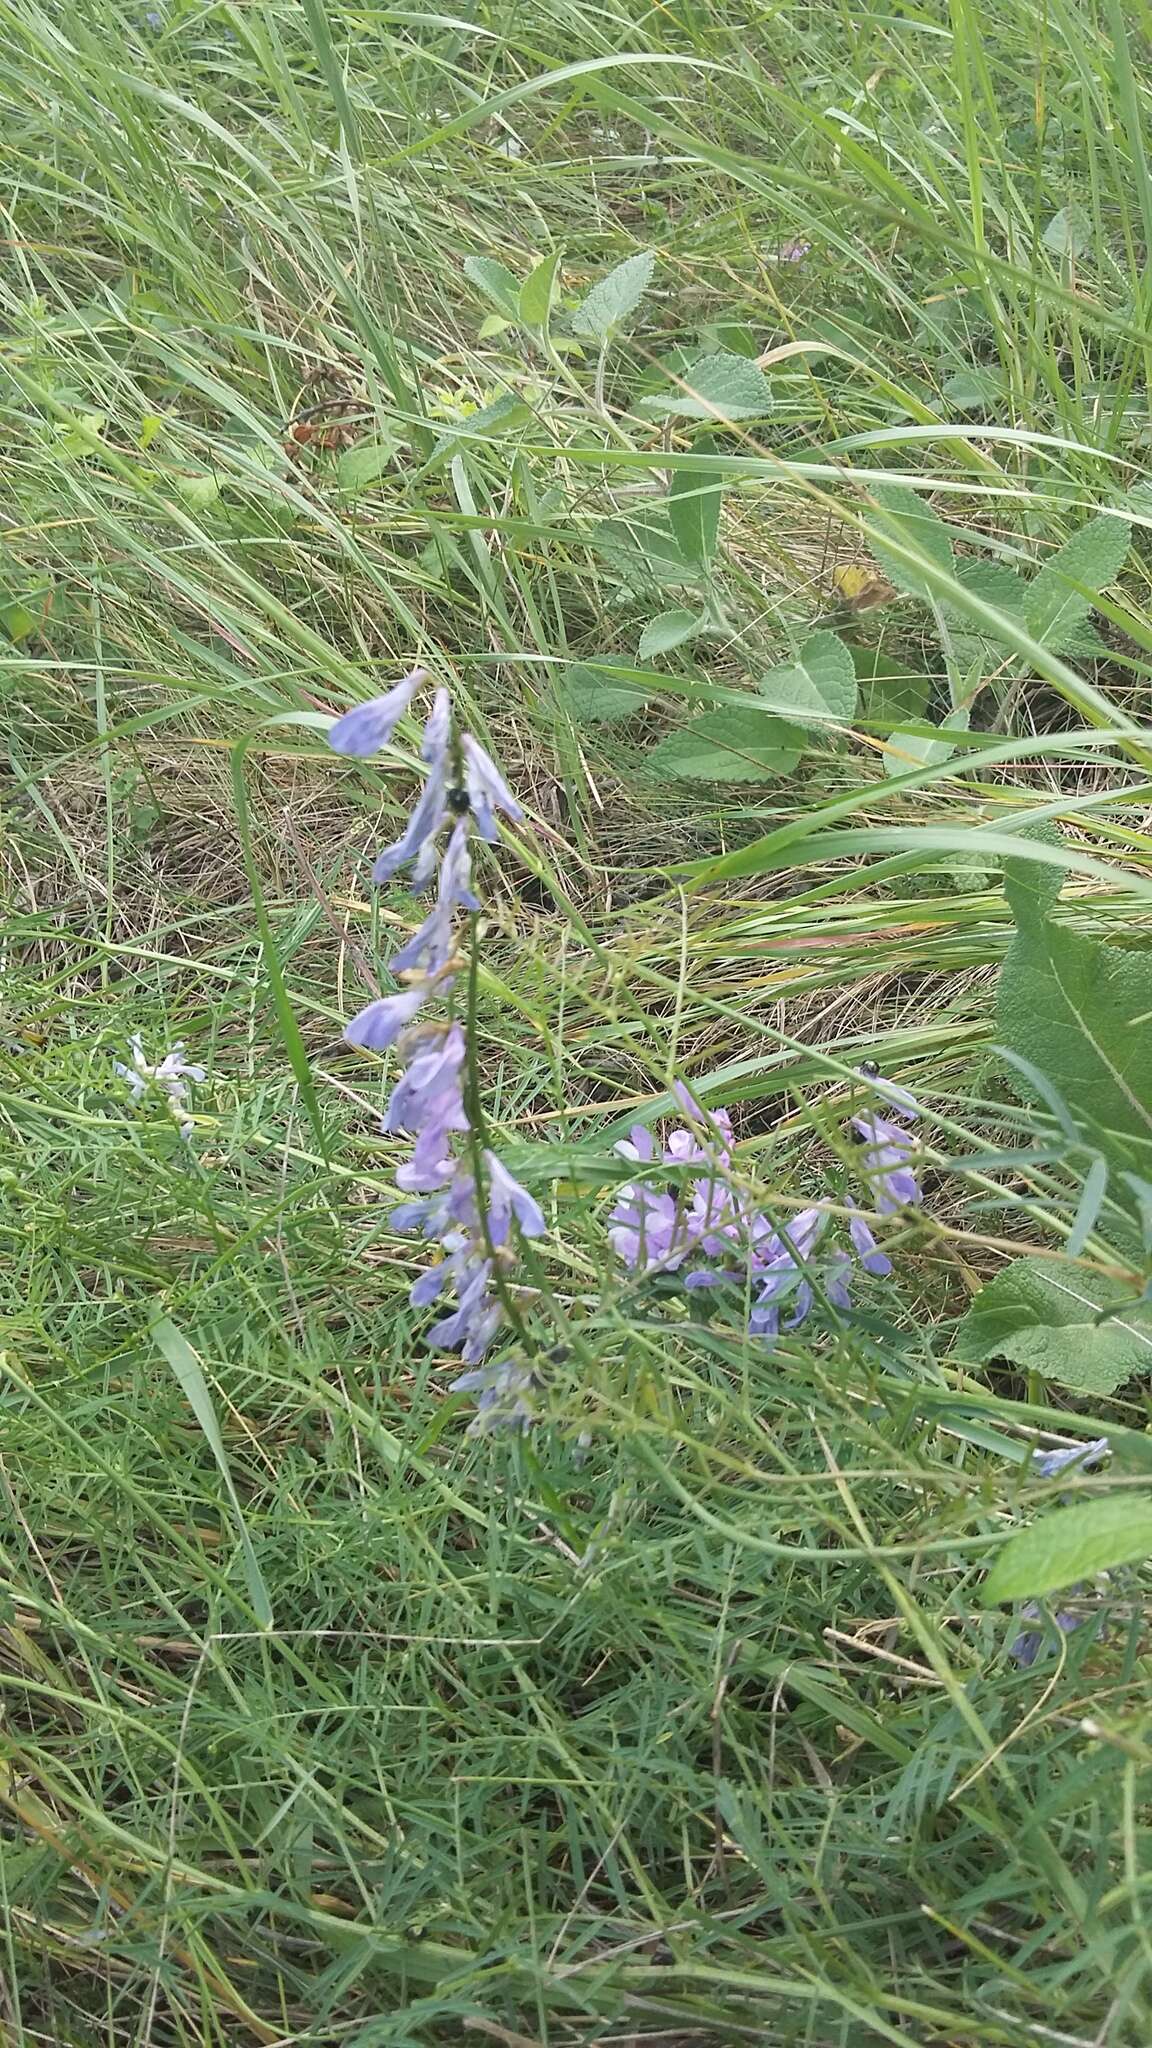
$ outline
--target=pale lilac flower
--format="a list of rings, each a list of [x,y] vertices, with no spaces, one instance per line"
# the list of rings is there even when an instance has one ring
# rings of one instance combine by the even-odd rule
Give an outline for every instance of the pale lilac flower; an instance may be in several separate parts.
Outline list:
[[[430,766],[442,763],[447,751],[451,735],[451,702],[448,690],[440,685],[434,694],[433,708],[423,729],[420,751],[422,760]]]
[[[822,1277],[824,1292],[830,1305],[842,1312],[848,1312],[851,1308],[849,1284],[854,1269],[851,1255],[845,1249],[837,1247],[832,1251]]]
[[[114,1071],[128,1083],[129,1099],[134,1107],[152,1091],[164,1097],[167,1109],[179,1125],[181,1137],[188,1141],[194,1130],[194,1122],[188,1115],[188,1082],[204,1082],[207,1072],[202,1066],[186,1062],[183,1057],[184,1043],[178,1040],[156,1065],[151,1064],[144,1053],[141,1036],[137,1033],[130,1036],[131,1065],[114,1060]]]
[[[524,816],[523,810],[489,755],[471,735],[465,734],[461,739],[466,789],[477,831],[486,842],[496,843],[498,835],[494,812],[501,811],[513,822],[520,822]]]
[[[526,1431],[536,1418],[529,1398],[536,1384],[534,1375],[528,1368],[511,1360],[505,1360],[488,1366],[464,1372],[450,1383],[450,1392],[473,1392],[477,1394],[477,1415],[467,1430],[470,1436],[479,1436],[494,1428],[511,1427]]]
[[[881,1076],[864,1075],[871,1087],[881,1098],[891,1116],[910,1122],[917,1121],[921,1113],[918,1099],[906,1088]]]
[[[1025,1631],[1015,1638],[1008,1653],[1022,1668],[1030,1668],[1035,1662],[1046,1640],[1043,1630]],[[1057,1628],[1064,1634],[1072,1633],[1091,1617],[1070,1611],[1058,1610],[1052,1617]],[[1035,1602],[1028,1604],[1021,1609],[1021,1617],[1025,1619],[1039,1619],[1043,1613],[1041,1607]]]
[[[689,1247],[686,1243],[677,1247],[676,1241],[681,1232],[681,1220],[675,1198],[665,1192],[658,1192],[640,1183],[631,1183],[622,1188],[609,1217],[608,1237],[614,1251],[621,1262],[638,1271],[671,1270],[686,1256]]]
[[[500,1328],[503,1310],[490,1291],[492,1269],[490,1260],[453,1253],[449,1260],[457,1290],[457,1304],[454,1310],[431,1327],[426,1340],[431,1348],[460,1349],[466,1364],[476,1363],[483,1357]]]
[[[416,971],[426,976],[443,971],[456,954],[455,931],[452,906],[440,896],[425,921],[403,946],[389,960],[389,969],[394,975]]]
[[[461,1077],[466,1054],[466,1045],[462,1028],[457,1021],[447,1025],[428,1025],[412,1033],[407,1049],[407,1065],[394,1090],[387,1109],[384,1127],[388,1132],[419,1131],[430,1116],[439,1116],[442,1101],[458,1106],[462,1115]]]
[[[765,1247],[758,1276],[759,1289],[749,1317],[749,1334],[774,1339],[780,1327],[780,1304],[792,1297],[793,1313],[782,1325],[786,1330],[798,1327],[810,1311],[814,1298],[810,1281],[803,1277],[803,1271],[828,1221],[827,1212],[811,1206],[795,1216],[782,1232],[773,1234]]]
[[[437,860],[436,837],[448,816],[446,759],[442,758],[431,767],[419,800],[401,837],[377,856],[372,871],[372,881],[379,885],[391,880],[400,869],[412,862],[416,863],[412,880],[413,889],[425,887],[435,870]]]
[[[441,863],[436,905],[420,928],[389,961],[390,971],[395,975],[416,970],[431,975],[441,975],[457,953],[454,918],[457,909],[478,910],[480,906],[470,886],[470,860],[467,819],[460,819],[454,829]]]
[[[452,908],[476,912],[481,906],[471,887],[471,861],[469,841],[469,819],[465,817],[459,819],[452,832],[442,861],[439,892]]]
[[[775,263],[797,264],[804,261],[809,254],[812,246],[810,242],[799,238],[794,238],[786,241],[768,254],[768,261]]]
[[[880,1277],[887,1277],[892,1271],[891,1261],[879,1247],[869,1225],[849,1197],[848,1206],[852,1212],[849,1221],[849,1235],[863,1267],[867,1272]]]
[[[1050,1478],[1071,1467],[1087,1470],[1111,1454],[1109,1438],[1102,1437],[1083,1444],[1046,1451],[1037,1450],[1032,1453],[1032,1467],[1037,1477]]]
[[[618,1155],[631,1161],[647,1163],[655,1158],[655,1145],[651,1131],[645,1125],[637,1124],[631,1127],[629,1139],[617,1141],[613,1148]]]
[[[850,1249],[835,1245],[814,1269],[809,1264],[829,1219],[825,1209],[814,1205],[777,1228],[733,1180],[732,1127],[726,1110],[706,1111],[680,1083],[673,1093],[692,1124],[674,1129],[658,1151],[646,1126],[634,1126],[629,1139],[616,1144],[615,1151],[648,1173],[621,1188],[609,1217],[609,1239],[617,1256],[637,1274],[679,1273],[685,1289],[695,1292],[725,1285],[751,1287],[750,1333],[772,1342],[781,1329],[797,1329],[820,1299],[842,1313],[851,1309],[851,1282],[857,1266],[870,1275],[885,1278],[893,1269],[866,1219],[848,1197]],[[881,1210],[901,1206],[918,1191],[906,1161],[914,1143],[902,1129],[870,1113],[858,1120],[868,1143],[863,1165],[873,1198]],[[706,1169],[685,1188],[653,1185],[660,1166],[693,1167]],[[910,1119],[918,1113],[913,1096],[892,1084],[880,1083],[896,1117]]]
[[[873,1205],[879,1214],[892,1214],[907,1206],[919,1205],[921,1197],[918,1182],[909,1162],[916,1152],[916,1142],[907,1131],[872,1111],[852,1117],[851,1123],[862,1143],[861,1172],[869,1187]]]
[[[383,1051],[392,1046],[400,1035],[413,1021],[431,991],[428,982],[422,982],[413,987],[374,1001],[366,1006],[345,1028],[344,1037],[348,1043],[368,1050]]]
[[[396,1185],[401,1192],[408,1194],[432,1194],[451,1178],[455,1161],[445,1130],[430,1122],[416,1136],[411,1156],[396,1169]]]
[[[353,708],[335,722],[328,734],[328,744],[336,753],[366,759],[388,745],[397,724],[406,711],[417,689],[425,679],[426,671],[416,667],[387,692]]]
[[[725,1166],[729,1163],[733,1132],[730,1114],[726,1109],[706,1110],[682,1082],[674,1081],[671,1092],[681,1108],[704,1132],[704,1143],[695,1131],[673,1132],[670,1137],[667,1157],[716,1158]],[[688,1146],[683,1145],[684,1138],[690,1142]]]
[[[513,1218],[523,1235],[532,1238],[546,1234],[547,1226],[542,1211],[535,1200],[507,1170],[491,1150],[485,1150],[484,1159],[488,1174],[488,1235],[493,1245],[498,1247],[506,1243]]]
[[[740,1236],[741,1213],[729,1185],[731,1123],[726,1111],[706,1112],[679,1082],[672,1090],[682,1107],[696,1119],[701,1129],[677,1128],[670,1133],[660,1155],[664,1164],[679,1166],[700,1162],[710,1168],[709,1174],[674,1192],[658,1191],[639,1181],[622,1187],[609,1217],[609,1239],[620,1260],[638,1271],[675,1271],[690,1254],[731,1255],[731,1240]],[[653,1164],[656,1156],[652,1135],[645,1126],[635,1125],[628,1140],[619,1141],[614,1148],[619,1155],[638,1164]],[[709,1283],[690,1275],[685,1283],[698,1287]]]

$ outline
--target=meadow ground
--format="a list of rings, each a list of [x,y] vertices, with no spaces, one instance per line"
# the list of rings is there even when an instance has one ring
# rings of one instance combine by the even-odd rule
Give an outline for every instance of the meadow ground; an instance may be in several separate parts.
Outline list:
[[[1152,1200],[1141,1135],[1152,1126],[1149,364],[1152,337],[1146,9],[1105,0],[869,6],[486,0],[456,5],[4,3],[0,622],[4,702],[0,1229],[0,2033],[7,2044],[768,2044],[1143,2048],[1152,2034],[1147,1680],[1140,1561],[1152,1552],[1143,1311]],[[533,1428],[482,1435],[407,1293],[427,1254],[388,1220],[404,1141],[379,1131],[392,1064],[341,1041],[413,907],[368,871],[412,799],[415,725],[364,765],[325,749],[328,722],[422,660],[496,756],[529,814],[477,863],[484,903],[468,1005],[477,1091],[494,1141],[548,1216],[514,1296],[535,1371]],[[666,1131],[677,1078],[734,1119],[738,1179],[777,1219],[869,1201],[847,1131],[867,1061],[917,1097],[921,1203],[876,1225],[892,1267],[771,1343],[747,1335],[745,1301],[622,1268],[606,1237],[630,1124]],[[120,1075],[134,1033],[152,1065],[178,1041],[201,1068],[184,1137],[161,1089]],[[1032,1451],[1105,1435],[1111,1458],[1046,1478]],[[1035,1619],[1034,1662],[1020,1661],[1020,1605],[1076,1584]]]

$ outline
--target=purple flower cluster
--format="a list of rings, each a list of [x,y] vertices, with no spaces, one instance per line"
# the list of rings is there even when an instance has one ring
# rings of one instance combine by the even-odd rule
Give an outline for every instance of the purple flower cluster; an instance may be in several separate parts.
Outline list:
[[[373,880],[384,883],[408,866],[415,892],[436,881],[435,899],[424,921],[388,964],[403,988],[366,1005],[344,1033],[351,1044],[379,1052],[395,1046],[402,1068],[385,1113],[384,1130],[413,1139],[411,1157],[397,1170],[397,1186],[409,1199],[393,1212],[392,1223],[437,1245],[440,1257],[416,1279],[409,1296],[416,1309],[437,1302],[445,1308],[426,1339],[433,1347],[458,1350],[467,1370],[452,1383],[453,1390],[478,1394],[474,1432],[505,1422],[524,1427],[533,1419],[531,1371],[513,1361],[481,1365],[503,1322],[502,1279],[515,1262],[514,1231],[533,1239],[547,1228],[538,1204],[476,1136],[465,1099],[468,1046],[460,1021],[420,1016],[430,997],[451,992],[459,965],[457,914],[481,908],[471,886],[470,833],[492,843],[498,838],[497,812],[517,822],[524,813],[489,755],[469,734],[454,735],[449,693],[439,688],[421,738],[424,786],[401,837],[374,862]],[[336,752],[363,759],[387,745],[425,677],[417,668],[385,694],[344,714],[331,729],[328,741]]]
[[[616,1152],[649,1171],[621,1189],[609,1219],[609,1239],[620,1261],[639,1274],[680,1273],[688,1290],[737,1283],[751,1289],[750,1333],[772,1343],[781,1330],[795,1330],[809,1315],[818,1295],[840,1311],[850,1307],[850,1284],[857,1263],[869,1274],[886,1276],[892,1262],[878,1246],[865,1216],[851,1202],[848,1235],[853,1250],[835,1244],[817,1264],[816,1254],[831,1219],[825,1209],[806,1207],[785,1224],[773,1225],[733,1180],[731,1121],[725,1111],[706,1112],[679,1083],[673,1091],[692,1124],[672,1131],[659,1154],[648,1128],[637,1125]],[[887,1215],[921,1198],[911,1162],[915,1143],[901,1124],[917,1116],[916,1103],[906,1092],[884,1083],[886,1100],[901,1125],[870,1111],[851,1120],[862,1144],[861,1169],[873,1208]],[[669,1187],[654,1185],[655,1168],[698,1164],[705,1171]]]

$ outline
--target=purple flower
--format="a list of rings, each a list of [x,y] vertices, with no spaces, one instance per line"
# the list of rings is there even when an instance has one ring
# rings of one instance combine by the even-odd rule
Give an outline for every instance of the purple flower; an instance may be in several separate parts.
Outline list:
[[[467,819],[461,819],[454,829],[441,863],[436,904],[424,923],[389,962],[390,970],[394,975],[415,970],[431,975],[442,975],[456,954],[454,916],[457,909],[478,910],[480,906],[470,886],[470,859]]]
[[[1037,1477],[1050,1478],[1071,1467],[1086,1470],[1099,1463],[1111,1453],[1110,1442],[1105,1436],[1087,1443],[1047,1451],[1037,1450],[1032,1453],[1032,1467]]]
[[[1041,1630],[1022,1632],[1012,1643],[1009,1653],[1022,1668],[1030,1668],[1035,1662],[1046,1640],[1045,1633]],[[1058,1629],[1066,1635],[1082,1625],[1089,1617],[1067,1611],[1057,1611],[1053,1618]],[[1027,1619],[1041,1618],[1041,1607],[1033,1601],[1021,1609],[1021,1617]]]
[[[428,1330],[427,1341],[432,1348],[461,1349],[465,1363],[474,1363],[481,1359],[496,1335],[502,1321],[502,1309],[489,1290],[492,1269],[490,1260],[473,1257],[463,1258],[458,1252],[450,1256],[457,1289],[457,1307]]]
[[[432,711],[423,729],[420,751],[422,760],[430,766],[444,763],[451,736],[451,702],[448,690],[441,686],[435,691]]]
[[[339,754],[366,759],[387,745],[399,720],[407,710],[413,696],[425,677],[427,672],[418,666],[387,692],[351,709],[335,722],[328,734],[328,745]]]
[[[365,1007],[345,1028],[344,1039],[352,1045],[375,1051],[382,1051],[392,1046],[401,1033],[411,1024],[430,992],[430,984],[424,981],[414,987],[374,1001]]]
[[[712,1257],[729,1256],[742,1235],[743,1211],[729,1186],[731,1123],[726,1111],[706,1112],[682,1084],[676,1082],[672,1090],[683,1109],[696,1119],[701,1129],[675,1128],[669,1135],[659,1158],[673,1167],[700,1162],[711,1170],[687,1189],[657,1191],[640,1181],[623,1186],[609,1217],[609,1239],[617,1256],[630,1268],[646,1272],[676,1270],[690,1254],[700,1252]],[[653,1164],[657,1157],[652,1133],[645,1126],[635,1125],[628,1140],[619,1141],[614,1148],[619,1155],[641,1166]],[[710,1283],[696,1273],[685,1282],[696,1288]]]
[[[677,1240],[682,1234],[680,1213],[675,1198],[665,1192],[658,1192],[641,1183],[629,1183],[622,1189],[609,1217],[608,1238],[618,1258],[633,1270],[652,1271],[657,1269],[672,1270],[686,1256],[688,1244],[677,1245]]]
[[[716,1158],[725,1166],[729,1164],[733,1135],[731,1117],[725,1109],[710,1111],[701,1106],[683,1083],[675,1081],[671,1091],[683,1111],[692,1118],[697,1130],[672,1132],[666,1157],[673,1158]],[[703,1144],[697,1131],[703,1131]]]
[[[468,1434],[475,1436],[497,1427],[511,1427],[526,1430],[536,1418],[529,1398],[535,1386],[535,1377],[529,1369],[509,1359],[488,1366],[464,1372],[450,1383],[450,1392],[473,1392],[477,1394],[477,1415],[469,1427]]]
[[[797,264],[803,262],[809,254],[812,246],[809,241],[794,238],[786,241],[768,255],[768,260],[775,263]]]
[[[466,788],[477,831],[486,842],[495,843],[498,838],[494,812],[499,810],[513,822],[522,821],[525,813],[489,755],[471,735],[465,734],[461,740]]]
[[[848,1203],[851,1213],[849,1223],[849,1236],[866,1272],[884,1278],[892,1272],[891,1260],[880,1249],[868,1223],[849,1197]]]
[[[493,1245],[499,1247],[506,1243],[513,1217],[524,1236],[532,1238],[545,1235],[548,1228],[542,1212],[535,1200],[504,1167],[493,1151],[485,1150],[484,1159],[488,1174],[488,1233]]]
[[[794,1217],[784,1233],[772,1233],[765,1246],[761,1262],[760,1287],[749,1317],[749,1334],[774,1339],[780,1327],[780,1303],[794,1295],[793,1314],[782,1326],[787,1329],[797,1328],[814,1304],[811,1283],[803,1277],[803,1271],[827,1223],[827,1213],[812,1206]]]
[[[456,963],[458,913],[480,910],[471,879],[470,832],[496,838],[496,810],[517,821],[524,813],[489,756],[468,734],[453,740],[451,703],[446,689],[437,688],[419,749],[426,772],[418,800],[400,837],[376,858],[372,879],[381,884],[409,865],[413,890],[419,890],[439,874],[435,905],[389,963],[394,974],[410,977],[412,985],[368,1005],[346,1030],[349,1041],[379,1051],[396,1044],[402,1068],[385,1113],[384,1130],[412,1138],[412,1151],[395,1172],[397,1188],[414,1198],[397,1206],[391,1222],[438,1245],[440,1257],[417,1275],[409,1294],[415,1309],[440,1300],[445,1311],[427,1333],[428,1344],[459,1350],[466,1366],[479,1365],[503,1322],[504,1310],[494,1275],[514,1263],[514,1228],[527,1238],[544,1234],[547,1225],[538,1203],[490,1150],[484,1154],[483,1187],[478,1185],[466,1142],[472,1129],[463,1089],[468,1045],[460,1022],[414,1025],[430,995],[450,991]],[[346,715],[332,730],[331,743],[338,752],[367,755],[386,743],[424,676],[417,669],[385,696]],[[480,1392],[477,1428],[506,1417],[533,1419],[522,1397],[532,1380],[525,1368],[507,1363],[475,1377],[465,1374],[458,1386]],[[451,812],[457,818],[442,855],[438,840]],[[452,786],[462,775],[466,787],[460,798]]]
[[[874,1207],[881,1215],[894,1213],[904,1207],[918,1205],[921,1198],[918,1182],[908,1162],[917,1148],[908,1131],[870,1111],[852,1118],[852,1127],[862,1140],[861,1171],[869,1186]]]
[[[379,885],[391,880],[400,869],[412,862],[416,862],[413,878],[413,889],[425,887],[435,870],[437,857],[436,838],[447,817],[447,766],[442,759],[431,767],[419,800],[401,837],[377,856],[372,871],[372,881]]]
[[[849,1283],[853,1269],[853,1262],[849,1253],[837,1247],[831,1254],[823,1278],[824,1291],[830,1305],[842,1312],[851,1310]]]
[[[442,861],[439,894],[451,908],[477,912],[481,906],[471,887],[471,861],[467,818],[461,818],[453,829]]]
[[[890,1114],[904,1121],[917,1121],[921,1113],[918,1100],[909,1090],[881,1076],[867,1074],[862,1072],[862,1077],[873,1091],[880,1096]]]
[[[399,1171],[417,1176],[401,1183],[409,1191],[418,1191],[431,1174],[430,1188],[439,1187],[446,1173],[442,1170],[451,1157],[449,1134],[468,1130],[468,1120],[462,1098],[461,1075],[466,1052],[463,1031],[457,1023],[427,1039],[411,1057],[389,1100],[383,1127],[389,1134],[403,1131],[415,1136],[417,1141],[411,1164]]]

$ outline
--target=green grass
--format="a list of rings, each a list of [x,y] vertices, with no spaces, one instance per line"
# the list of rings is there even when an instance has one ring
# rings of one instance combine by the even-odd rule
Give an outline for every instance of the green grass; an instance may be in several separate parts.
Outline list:
[[[1055,1486],[1029,1476],[1033,1436],[1144,1428],[1145,1387],[1093,1402],[1031,1371],[957,1364],[951,1330],[1010,1247],[1058,1252],[1081,1197],[1078,1160],[1014,1101],[993,1051],[995,978],[1014,931],[989,834],[1059,824],[1075,929],[1137,945],[1149,930],[1149,241],[1144,10],[997,0],[891,11],[696,4],[397,6],[7,4],[1,9],[6,167],[0,302],[5,911],[0,1027],[0,1877],[5,1935],[0,2031],[6,2043],[715,2043],[1144,2046],[1152,2029],[1147,1687],[1139,1572],[1120,1580],[1106,1639],[1085,1628],[1028,1671],[1007,1655],[1019,1622],[980,1600],[996,1547],[1038,1508],[1148,1483],[1137,1461]],[[337,763],[316,728],[419,657],[450,683],[532,814],[482,869],[489,915],[478,984],[479,1069],[500,1147],[550,1209],[532,1316],[550,1355],[545,1424],[522,1442],[475,1441],[407,1302],[414,1248],[387,1225],[397,1146],[377,1133],[386,1070],[339,1039],[409,903],[366,882],[412,791],[404,766]],[[763,1347],[607,1270],[614,1141],[684,1073],[735,1114],[742,1172],[781,1208],[845,1196],[843,1113],[862,1056],[922,1096],[932,1157],[924,1216],[896,1226],[896,1271],[846,1324]],[[712,701],[733,705],[827,618],[911,680],[910,734],[866,702],[848,740],[818,723],[789,775],[707,784],[670,780],[654,750]],[[1034,573],[1098,509],[1134,520],[1133,547],[1078,644],[1055,649],[897,534],[889,602],[844,616],[833,571],[871,562],[879,482],[914,479],[951,526],[958,553]],[[641,249],[658,256],[650,295],[605,357],[501,323],[463,265],[494,258],[520,278],[557,252],[562,306]],[[716,351],[766,357],[772,409],[703,445],[642,403]],[[681,581],[627,538],[666,486],[723,479],[715,573]],[[158,1106],[132,1113],[113,1067],[136,1030],[154,1057],[179,1038],[207,1069],[188,1146]],[[704,638],[639,663],[644,625],[684,602],[709,614]],[[1115,1204],[1090,1229],[1087,1262],[1144,1275]],[[619,723],[588,718],[574,664],[637,702]],[[302,418],[381,450],[376,471],[289,432]],[[713,870],[773,834],[771,865]]]

